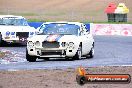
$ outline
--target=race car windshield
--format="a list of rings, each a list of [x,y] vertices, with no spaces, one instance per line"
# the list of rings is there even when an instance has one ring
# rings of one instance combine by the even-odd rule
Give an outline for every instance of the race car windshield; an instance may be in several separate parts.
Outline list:
[[[0,21],[0,25],[3,25],[12,26],[10,25],[15,26],[28,26],[28,24],[26,20],[24,19],[18,19],[11,17],[4,17],[6,18],[1,18]]]
[[[77,25],[73,24],[69,24],[59,23],[60,24],[56,23],[53,23],[49,24],[45,24],[43,27],[39,28],[43,30],[43,34],[49,34],[47,35],[52,34],[58,34],[71,35],[78,35],[78,31],[80,27]]]

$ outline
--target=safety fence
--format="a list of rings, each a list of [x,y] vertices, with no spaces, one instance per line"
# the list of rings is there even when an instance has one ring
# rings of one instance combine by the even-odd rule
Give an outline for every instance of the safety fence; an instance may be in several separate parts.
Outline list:
[[[132,24],[92,24],[92,33],[95,35],[117,35],[128,36],[132,36]]]

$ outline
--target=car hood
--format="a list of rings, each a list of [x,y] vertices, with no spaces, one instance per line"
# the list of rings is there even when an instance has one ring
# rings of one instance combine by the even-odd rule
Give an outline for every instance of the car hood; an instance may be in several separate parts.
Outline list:
[[[13,32],[30,32],[28,31],[33,32],[38,30],[34,28],[29,26],[1,26],[0,24],[0,31],[3,32],[1,31],[6,32],[8,31]]]
[[[32,42],[41,41],[39,42],[47,41],[52,42],[52,41],[65,42],[71,42],[77,40],[78,37],[74,35],[37,35],[33,37],[28,39],[28,41],[34,41]]]

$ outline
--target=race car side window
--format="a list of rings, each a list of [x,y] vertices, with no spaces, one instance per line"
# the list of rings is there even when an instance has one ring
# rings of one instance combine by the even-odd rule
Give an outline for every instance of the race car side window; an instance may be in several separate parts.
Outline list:
[[[83,23],[80,28],[80,35],[84,35],[85,29]]]
[[[81,26],[80,35],[85,35],[89,34],[89,32],[85,24],[84,24],[82,25]]]
[[[88,29],[84,23],[83,27],[86,32]]]
[[[87,33],[86,32],[85,35],[90,33],[90,32],[86,25],[84,23],[83,27],[84,26],[85,33],[86,31]]]

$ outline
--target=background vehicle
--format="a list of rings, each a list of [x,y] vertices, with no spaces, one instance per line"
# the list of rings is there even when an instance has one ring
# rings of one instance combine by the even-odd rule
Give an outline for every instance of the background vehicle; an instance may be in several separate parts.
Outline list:
[[[39,32],[34,28],[29,26],[25,18],[21,16],[7,15],[0,15],[0,31],[2,38],[0,41],[2,40],[10,43],[21,43],[26,44],[27,38],[30,37],[31,37],[37,34]]]
[[[40,34],[28,39],[27,45],[26,56],[27,61],[32,62],[36,61],[37,58],[42,58],[48,60],[51,56],[52,58],[57,57],[63,57],[67,59],[72,58],[73,60],[76,59],[81,59],[84,55],[84,57],[88,57],[88,56],[92,58],[94,55],[94,40],[92,35],[87,30],[86,25],[82,23],[76,22],[47,22],[43,24],[42,25],[40,28],[41,34]]]
[[[2,42],[2,36],[0,31],[0,46]]]

